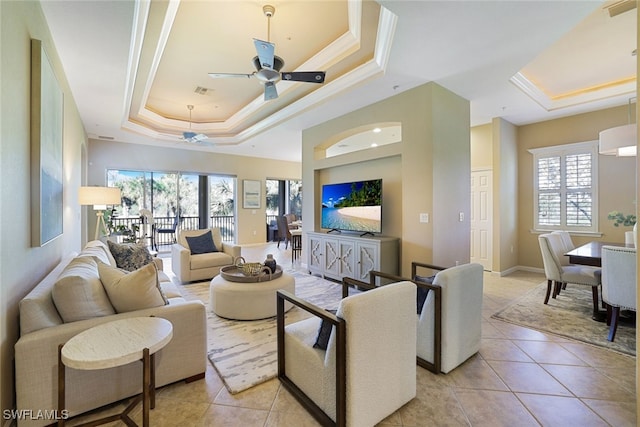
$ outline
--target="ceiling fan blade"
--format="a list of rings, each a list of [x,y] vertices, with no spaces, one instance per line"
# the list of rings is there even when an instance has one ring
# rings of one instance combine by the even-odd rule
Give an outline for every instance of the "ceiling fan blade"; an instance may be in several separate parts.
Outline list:
[[[325,77],[325,72],[321,71],[314,71],[310,72],[281,72],[282,80],[288,81],[294,81],[312,83],[324,83]]]
[[[262,68],[274,69],[274,65],[275,45],[272,43],[264,41],[258,39],[254,39],[254,43],[260,62]]]
[[[231,77],[236,78],[240,77],[241,78],[250,78],[255,74],[249,74],[229,73],[208,73],[209,77],[214,78],[227,78]]]
[[[279,96],[278,95],[275,84],[274,82],[268,82],[263,86],[265,86],[264,93],[264,100],[266,101],[275,99]]]

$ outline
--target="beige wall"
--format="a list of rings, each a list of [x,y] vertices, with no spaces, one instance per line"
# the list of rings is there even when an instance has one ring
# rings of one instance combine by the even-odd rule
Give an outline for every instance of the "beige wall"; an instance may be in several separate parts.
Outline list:
[[[532,148],[595,140],[599,139],[599,131],[628,123],[628,110],[627,105],[604,110],[518,127],[518,194],[519,202],[518,231],[519,265],[542,268],[542,262],[536,235],[531,232],[533,221],[533,182],[532,155],[527,151]],[[612,222],[606,219],[609,211],[617,210],[626,213],[636,212],[635,199],[636,159],[600,155],[598,159],[599,163],[599,218],[599,230],[604,234],[600,238],[592,236],[574,236],[574,242],[579,245],[590,240],[600,240],[610,242],[623,242],[625,229],[613,227]]]
[[[384,178],[383,191],[384,208],[383,234],[401,238],[401,273],[407,277],[410,273],[410,261],[415,260],[450,265],[469,261],[469,221],[470,158],[469,151],[469,105],[467,101],[433,83],[429,83],[311,128],[303,132],[304,227],[306,231],[320,230],[319,193],[323,182],[348,176],[352,179],[380,177]],[[336,135],[358,127],[390,121],[402,123],[402,143],[326,159],[316,159],[315,150]],[[430,213],[430,223],[419,223],[419,213]],[[465,221],[459,222],[459,212],[464,214]]]
[[[18,336],[18,302],[43,277],[49,272],[65,253],[81,248],[80,224],[81,212],[78,204],[77,195],[81,179],[81,151],[86,141],[83,127],[39,3],[34,1],[9,2],[1,1],[0,6],[0,50],[3,54],[0,69],[0,162],[1,178],[0,213],[0,339],[0,409],[14,408],[13,348]],[[63,235],[41,247],[31,247],[30,229],[30,38],[41,39],[64,95],[63,152],[64,192]]]
[[[488,124],[472,127],[470,131],[470,138],[471,144],[470,148],[471,162],[471,171],[493,169],[493,123],[488,123]]]
[[[275,161],[249,157],[210,153],[199,151],[102,141],[91,139],[89,147],[89,160],[88,181],[89,185],[104,185],[106,181],[106,169],[115,169],[172,172],[178,171],[194,173],[230,175],[237,178],[236,198],[237,222],[237,243],[242,244],[266,242],[266,226],[264,185],[266,179],[301,179],[301,165],[297,162]],[[263,185],[263,200],[261,209],[242,209],[242,183],[243,179],[260,180]],[[88,229],[92,231],[95,227],[94,215],[89,215]]]

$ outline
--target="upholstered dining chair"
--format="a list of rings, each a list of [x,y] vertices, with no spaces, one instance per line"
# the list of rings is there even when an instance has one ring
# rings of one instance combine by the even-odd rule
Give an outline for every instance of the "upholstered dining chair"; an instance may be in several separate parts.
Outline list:
[[[567,283],[588,286],[592,287],[593,309],[593,315],[594,319],[599,318],[599,293],[598,288],[601,278],[601,270],[596,267],[568,264],[565,254],[565,247],[561,236],[557,233],[546,233],[538,236],[547,283],[547,289],[545,297],[544,304],[548,304],[550,296],[556,297],[563,283]]]
[[[323,425],[362,427],[376,425],[416,396],[416,326],[415,311],[416,285],[408,280],[383,286],[373,290],[349,296],[341,300],[335,315],[292,294],[282,290],[277,292],[278,377],[286,389]],[[284,311],[286,300],[315,316],[285,326]]]
[[[608,341],[614,341],[619,321],[620,313],[621,309],[628,310],[637,311],[636,294],[636,249],[627,247],[609,246],[606,245],[602,247],[602,299],[607,305],[607,323],[609,326]]]
[[[278,239],[277,247],[279,247],[281,240],[285,240],[285,249],[287,249],[288,245],[291,240],[291,234],[288,221],[286,216],[282,215],[277,217]]]

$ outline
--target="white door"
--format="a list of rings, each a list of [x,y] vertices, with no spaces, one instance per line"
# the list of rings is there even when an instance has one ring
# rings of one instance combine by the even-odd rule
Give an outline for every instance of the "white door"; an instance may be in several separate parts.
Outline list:
[[[471,171],[471,197],[470,242],[471,246],[470,251],[470,261],[483,264],[484,270],[492,271],[492,170]]]

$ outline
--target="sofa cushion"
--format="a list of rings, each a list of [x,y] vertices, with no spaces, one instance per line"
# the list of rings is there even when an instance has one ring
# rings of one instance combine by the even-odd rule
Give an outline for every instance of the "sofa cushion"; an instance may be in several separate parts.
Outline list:
[[[153,258],[146,247],[142,245],[134,243],[125,243],[121,244],[108,240],[108,244],[110,251],[116,262],[116,266],[128,271],[135,271],[143,266],[153,262]]]
[[[106,243],[100,240],[92,240],[94,241],[89,241],[85,246],[82,251],[83,252],[89,249],[97,248],[101,248],[106,254],[108,259],[107,263],[115,267],[116,263],[116,262],[112,255],[108,246]]]
[[[187,236],[185,237],[189,246],[192,255],[208,253],[219,251],[218,250],[213,241],[211,230],[201,235],[197,236]]]
[[[78,256],[82,257],[83,256],[88,256],[97,258],[101,262],[115,266],[115,261],[111,255],[107,247],[105,246],[90,246],[92,247],[87,246],[80,252]]]
[[[98,266],[100,278],[112,305],[118,313],[127,312],[167,305],[167,300],[163,293],[158,280],[157,268],[154,263],[148,264],[132,272],[110,266],[101,262]]]
[[[104,289],[98,273],[98,261],[92,257],[75,257],[63,270],[52,288],[52,297],[57,310],[65,323],[116,314]]]

